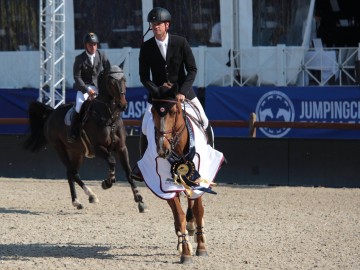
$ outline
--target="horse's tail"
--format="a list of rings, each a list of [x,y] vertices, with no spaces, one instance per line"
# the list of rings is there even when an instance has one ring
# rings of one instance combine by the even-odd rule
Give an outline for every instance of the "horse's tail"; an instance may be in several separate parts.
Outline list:
[[[38,151],[48,143],[44,134],[44,125],[46,121],[49,116],[54,110],[53,108],[38,101],[30,103],[28,110],[28,114],[30,127],[30,133],[24,142],[23,146],[27,150],[34,152]]]

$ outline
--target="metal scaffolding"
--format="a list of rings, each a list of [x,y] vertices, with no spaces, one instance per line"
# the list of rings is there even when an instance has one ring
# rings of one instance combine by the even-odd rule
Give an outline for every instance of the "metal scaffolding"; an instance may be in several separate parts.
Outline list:
[[[65,103],[65,0],[40,0],[40,20],[39,29],[40,59],[40,78],[39,101],[56,108],[60,105]]]

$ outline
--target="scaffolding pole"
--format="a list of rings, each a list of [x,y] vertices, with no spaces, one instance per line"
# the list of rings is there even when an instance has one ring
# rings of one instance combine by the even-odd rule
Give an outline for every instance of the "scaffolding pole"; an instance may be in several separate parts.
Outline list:
[[[65,102],[65,0],[40,0],[40,22],[39,26],[40,62],[40,76],[39,101],[54,108],[56,108]]]

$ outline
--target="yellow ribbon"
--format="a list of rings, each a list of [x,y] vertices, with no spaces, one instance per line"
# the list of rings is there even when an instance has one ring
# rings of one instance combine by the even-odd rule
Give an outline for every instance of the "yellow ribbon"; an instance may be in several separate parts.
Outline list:
[[[191,197],[193,194],[193,189],[183,180],[182,175],[180,175],[174,174],[174,179],[173,179],[175,184],[180,185],[181,185],[185,188],[185,192],[186,196]],[[197,185],[200,183],[210,184],[208,185],[213,186],[216,184],[214,183],[212,183],[205,179],[198,179],[194,181],[188,180],[189,181]]]

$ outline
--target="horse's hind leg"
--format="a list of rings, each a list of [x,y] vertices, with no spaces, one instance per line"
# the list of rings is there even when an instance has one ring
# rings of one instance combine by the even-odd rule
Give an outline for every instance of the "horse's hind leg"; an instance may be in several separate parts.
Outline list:
[[[68,172],[67,171],[67,176],[68,182],[70,189],[71,197],[73,206],[76,207],[78,208],[76,209],[82,209],[83,207],[81,203],[77,200],[77,196],[73,176]]]
[[[186,229],[186,219],[185,214],[181,207],[180,198],[177,196],[172,199],[167,201],[171,208],[173,213],[175,229],[176,234],[178,238],[178,244],[177,248],[180,254],[180,262],[183,264],[191,264],[192,262],[192,257],[193,251],[191,243],[190,244],[187,232],[188,233]]]
[[[195,224],[195,218],[193,212],[194,201],[189,199],[188,200],[188,206],[186,214],[186,228],[188,231],[189,236],[193,236],[195,232],[196,227]]]
[[[80,178],[79,174],[78,173],[74,175],[74,179],[76,183],[80,186],[88,197],[89,201],[89,203],[98,203],[99,201],[98,197],[97,196],[92,190],[92,189],[87,186]],[[82,209],[82,206],[81,208],[77,207],[79,208],[77,209]],[[76,206],[75,204],[74,206]]]
[[[194,200],[194,205],[193,209],[196,221],[196,225],[195,240],[197,243],[196,255],[199,256],[208,256],[208,255],[205,244],[206,244],[206,239],[204,231],[204,218],[203,220],[204,214],[204,207],[202,201],[202,197],[198,198]]]
[[[83,189],[85,193],[88,197],[90,203],[95,203],[99,202],[99,201],[95,193],[88,187],[87,187],[81,179],[77,171],[68,170],[67,173],[68,183],[69,183],[73,206],[77,208],[78,209],[83,209],[83,205],[81,203],[77,198],[75,187],[75,182]]]
[[[62,162],[65,166],[67,170],[67,178],[70,189],[71,197],[73,206],[79,209],[83,209],[83,206],[77,198],[75,186],[75,181],[80,186],[89,197],[89,203],[98,202],[98,199],[95,193],[82,182],[79,176],[78,171],[82,162],[83,158],[82,156],[76,156],[78,157],[72,156],[70,158],[68,151],[66,151],[65,146],[60,142],[55,144],[54,145],[54,149],[55,148]]]

